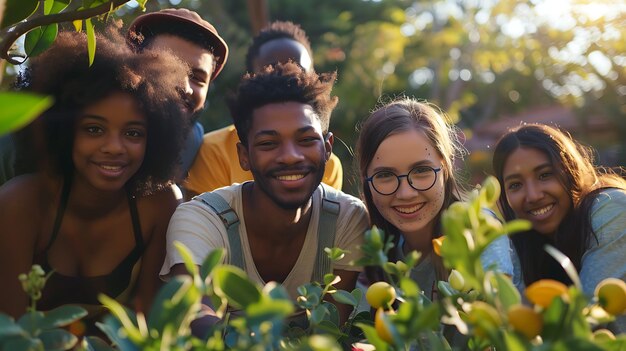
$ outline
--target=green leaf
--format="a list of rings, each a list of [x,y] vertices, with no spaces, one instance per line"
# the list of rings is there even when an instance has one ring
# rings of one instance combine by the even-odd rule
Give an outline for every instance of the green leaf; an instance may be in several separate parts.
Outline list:
[[[224,255],[224,249],[216,249],[209,253],[202,263],[200,270],[200,276],[203,281],[207,280],[206,279],[217,265],[222,262]]]
[[[322,301],[322,304],[326,307],[329,312],[328,316],[325,320],[320,323],[321,324],[327,321],[327,322],[332,323],[338,326],[340,325],[340,321],[339,312],[335,304],[331,303],[327,301]]]
[[[442,281],[438,281],[437,285],[438,289],[443,295],[449,297],[459,293],[457,290],[452,288],[448,282]]]
[[[86,19],[85,22],[85,26],[87,37],[88,50],[89,60],[89,65],[90,67],[93,63],[95,56],[96,44],[96,40],[94,28],[93,24],[91,19]]]
[[[187,247],[182,243],[178,241],[174,241],[174,245],[181,257],[183,261],[185,267],[189,274],[193,276],[198,274],[198,266],[194,262],[193,256]]]
[[[178,329],[182,328],[186,331],[187,326],[182,323],[201,308],[201,294],[198,288],[194,285],[190,276],[184,275],[179,275],[173,277],[159,290],[148,315],[147,322],[149,329],[153,329],[161,333],[170,325],[176,326]]]
[[[532,227],[531,221],[519,219],[515,219],[515,220],[510,221],[503,224],[503,228],[502,230],[510,235],[511,234],[530,230]]]
[[[419,287],[415,281],[410,278],[406,277],[404,277],[400,280],[399,284],[399,288],[402,290],[405,297],[413,297],[419,295],[421,291]]]
[[[335,339],[340,337],[344,335],[335,323],[332,322],[327,320],[323,320],[316,326],[315,330],[320,332],[320,334],[330,334],[335,337]]]
[[[119,332],[123,327],[122,326],[118,319],[111,315],[107,315],[104,319],[104,323],[96,322],[96,326],[122,351],[138,351],[141,349],[132,343],[127,337],[123,337]]]
[[[361,289],[357,288],[355,288],[351,293],[354,298],[357,302],[360,302],[363,296],[363,292]]]
[[[265,295],[270,298],[274,300],[286,300],[291,301],[290,297],[287,291],[284,286],[276,282],[269,282],[264,286],[262,290]]]
[[[309,320],[312,325],[316,325],[320,323],[329,312],[327,308],[323,305],[320,304],[315,308],[312,310],[310,315]]]
[[[46,312],[42,321],[41,328],[44,329],[66,326],[79,319],[87,315],[87,311],[83,308],[78,306],[72,305],[62,305],[50,311]]]
[[[507,351],[522,351],[529,350],[533,347],[524,339],[523,339],[514,333],[504,333],[504,341]]]
[[[100,338],[93,336],[88,336],[83,338],[83,343],[87,345],[86,346],[87,350],[100,351],[116,351],[115,349],[110,346],[105,341]]]
[[[389,351],[389,345],[383,340],[379,337],[374,327],[371,326],[364,323],[356,323],[355,325],[361,329],[365,335],[368,342],[375,347],[375,350],[380,351]]]
[[[19,337],[15,337],[3,342],[1,346],[2,346],[2,350],[9,350],[14,351],[12,350],[29,351],[37,351],[44,350],[43,344],[40,339],[33,338]]]
[[[331,273],[328,273],[324,275],[323,279],[324,285],[332,285],[334,280],[338,277]]]
[[[324,250],[327,255],[330,259],[332,261],[338,261],[342,259],[346,256],[344,255],[349,252],[348,251],[338,248],[325,248]]]
[[[249,322],[256,324],[260,324],[262,322],[275,319],[282,320],[294,312],[294,306],[292,302],[288,300],[265,300],[260,302],[251,304],[246,308],[246,314],[249,319]]]
[[[259,302],[261,298],[261,293],[259,287],[250,281],[245,272],[237,267],[229,266],[219,266],[214,269],[213,278],[215,293],[219,296],[227,299],[229,304],[231,304],[236,307],[244,309],[251,304]]]
[[[36,332],[40,330],[40,326],[44,316],[43,312],[35,311],[37,312],[28,312],[20,317],[18,320],[18,324],[25,330],[29,332],[32,335],[36,334]]]
[[[12,318],[5,314],[0,313],[0,340],[1,340],[7,337],[19,335],[26,335],[26,333]]]
[[[496,298],[499,303],[502,307],[502,310],[506,311],[512,306],[521,303],[521,297],[518,290],[514,285],[511,279],[499,272],[495,272],[495,276],[498,287],[498,293],[496,294]]]
[[[562,342],[564,345],[566,350],[571,351],[602,351],[606,349],[599,346],[592,342],[592,341],[580,338],[575,338],[577,339],[572,339],[566,340]]]
[[[39,338],[42,342],[46,350],[66,350],[72,348],[78,341],[77,337],[67,331],[60,329],[44,330],[39,336]]]
[[[31,15],[35,12],[39,4],[39,0],[6,0],[6,6],[2,23],[0,23],[0,28],[5,28],[15,24],[25,19]]]
[[[146,4],[148,0],[136,0],[136,1],[141,9],[144,10],[145,10],[145,4]]]
[[[46,26],[36,28],[27,33],[25,39],[24,44],[25,52],[28,57],[33,57],[39,55],[52,45],[56,38],[58,33],[58,24],[54,23]]]
[[[432,304],[425,307],[411,322],[412,327],[416,332],[420,330],[427,329],[436,330],[439,326],[439,322],[441,314],[440,306],[437,304]]]
[[[333,297],[335,301],[355,307],[358,305],[359,301],[350,293],[346,291],[342,290],[338,290],[331,296]]]
[[[139,330],[137,326],[136,326],[124,307],[117,301],[103,294],[98,295],[98,299],[103,305],[109,309],[114,316],[118,319],[130,341],[134,343],[140,343],[144,339]]]
[[[44,3],[44,15],[55,14],[59,13],[64,10],[68,6],[71,1],[72,0],[45,0]]]
[[[568,305],[564,302],[562,298],[554,298],[548,308],[544,310],[543,315],[544,323],[544,327],[541,335],[544,341],[558,340],[563,331],[564,325],[564,320],[567,313]]]
[[[73,20],[72,23],[74,27],[76,32],[78,32],[82,31],[83,21],[84,20]]]

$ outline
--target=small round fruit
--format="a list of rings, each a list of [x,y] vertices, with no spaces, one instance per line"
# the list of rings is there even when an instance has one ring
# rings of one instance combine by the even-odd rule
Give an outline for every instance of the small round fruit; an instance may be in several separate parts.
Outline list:
[[[541,333],[543,326],[542,316],[533,309],[527,306],[521,305],[515,305],[510,307],[507,313],[509,323],[513,329],[530,339],[534,338]]]
[[[383,321],[382,316],[386,313],[383,308],[378,308],[375,315],[375,319],[374,323],[375,329],[379,337],[383,340],[388,343],[393,343],[393,337],[390,331]],[[389,310],[388,315],[395,313]]]
[[[368,289],[365,296],[367,301],[372,307],[376,309],[381,308],[388,308],[392,302],[394,302],[396,298],[396,293],[394,287],[387,283],[388,282],[380,282],[372,283]]]
[[[551,304],[553,299],[560,296],[567,296],[568,289],[566,285],[558,281],[550,279],[542,279],[533,283],[526,288],[525,293],[529,301],[530,301],[536,305],[546,308]]]
[[[616,278],[606,278],[597,285],[595,292],[595,294],[598,298],[599,303],[605,311],[615,316],[626,313],[626,282]]]

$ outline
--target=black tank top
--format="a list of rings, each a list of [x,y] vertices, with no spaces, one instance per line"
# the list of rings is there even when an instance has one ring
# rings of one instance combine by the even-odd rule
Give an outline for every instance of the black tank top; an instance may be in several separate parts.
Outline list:
[[[135,198],[128,190],[127,193],[135,242],[135,247],[109,274],[97,276],[68,276],[55,272],[49,277],[42,293],[42,297],[37,304],[38,310],[48,310],[66,304],[100,305],[97,296],[102,293],[114,299],[124,292],[131,283],[131,278],[134,267],[143,254],[145,248]],[[53,270],[48,261],[48,252],[57,237],[68,201],[71,184],[71,179],[64,181],[60,204],[55,219],[53,230],[50,241],[44,250],[35,256],[35,263],[40,265],[48,273]]]

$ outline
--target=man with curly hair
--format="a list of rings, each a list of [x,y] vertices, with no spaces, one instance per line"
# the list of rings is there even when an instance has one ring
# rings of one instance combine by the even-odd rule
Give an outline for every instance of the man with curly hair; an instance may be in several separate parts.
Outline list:
[[[336,77],[336,73],[319,75],[292,62],[265,67],[261,72],[244,76],[236,92],[228,101],[240,142],[236,145],[240,167],[252,173],[254,180],[225,187],[198,196],[178,208],[171,220],[167,235],[167,256],[161,271],[162,277],[185,273],[184,264],[173,243],[178,240],[190,248],[195,264],[200,265],[207,255],[215,249],[224,248],[227,252],[225,262],[241,267],[253,281],[262,284],[272,281],[280,282],[295,301],[297,294],[297,287],[312,281],[322,281],[324,274],[332,272],[342,278],[336,287],[350,291],[354,289],[359,269],[348,264],[359,257],[359,246],[368,224],[366,209],[359,199],[320,183],[332,151],[333,135],[328,130],[330,115],[339,100],[330,94]],[[327,247],[337,247],[347,252],[341,261],[331,263],[323,250]],[[341,319],[346,320],[350,309],[338,303]]]
[[[195,161],[190,170],[184,186],[190,195],[214,190],[221,187],[253,179],[252,173],[241,168],[237,160],[237,144],[239,140],[234,124],[223,128],[205,134],[202,144]],[[276,21],[270,24],[265,28],[253,39],[246,56],[246,70],[251,73],[260,71],[264,66],[278,62],[294,61],[307,70],[313,70],[312,52],[309,41],[303,29],[299,26],[291,22]],[[331,154],[322,181],[341,191],[343,179],[343,172],[341,162],[336,155]]]
[[[137,17],[129,27],[127,38],[129,45],[139,51],[147,49],[171,51],[189,66],[190,70],[187,88],[184,92],[189,113],[193,114],[193,125],[181,155],[182,161],[177,181],[181,182],[186,177],[200,147],[204,133],[204,127],[197,121],[200,112],[204,109],[209,86],[222,70],[228,57],[228,47],[213,25],[200,17],[196,12],[182,8],[177,9],[166,9]]]

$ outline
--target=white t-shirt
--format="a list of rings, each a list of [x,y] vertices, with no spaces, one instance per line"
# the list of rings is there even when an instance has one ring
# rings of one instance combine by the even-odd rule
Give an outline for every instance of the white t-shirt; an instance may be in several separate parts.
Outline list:
[[[172,266],[183,262],[173,243],[177,241],[182,242],[191,252],[195,264],[201,265],[206,256],[216,248],[226,248],[225,263],[229,262],[229,242],[226,228],[219,217],[210,208],[200,201],[193,200],[182,204],[178,207],[170,221],[167,233],[167,254],[160,273],[161,278],[167,279]],[[349,251],[343,259],[333,264],[333,270],[361,271],[361,267],[350,266],[349,262],[358,259],[361,255],[359,247],[363,240],[363,235],[369,224],[365,206],[359,199],[339,191],[337,199],[340,204],[340,212],[337,219],[334,246]],[[296,288],[311,281],[316,258],[317,249],[318,225],[322,203],[321,184],[313,194],[312,215],[301,252],[294,266],[282,284],[294,300],[298,295]],[[240,220],[239,231],[245,264],[245,270],[251,280],[262,285],[266,283],[259,274],[253,260],[248,241],[242,201],[242,192],[243,184],[233,184],[233,185],[215,190],[231,207],[237,214]]]

